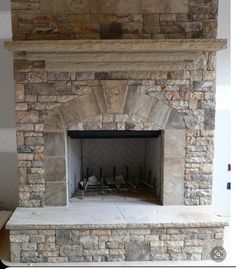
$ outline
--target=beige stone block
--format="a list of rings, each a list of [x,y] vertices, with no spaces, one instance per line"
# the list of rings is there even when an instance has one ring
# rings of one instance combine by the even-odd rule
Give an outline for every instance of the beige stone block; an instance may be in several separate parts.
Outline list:
[[[114,2],[113,13],[116,14],[126,14],[128,10],[131,14],[139,13],[140,9],[140,1],[136,0],[125,0],[127,1],[119,0],[115,0],[117,1],[112,1]]]
[[[85,23],[89,23],[90,21],[90,15],[86,14],[81,14],[77,15],[71,15],[70,18],[71,26],[73,27],[73,31],[75,29],[79,29],[77,28],[81,29],[81,24]]]
[[[59,247],[60,246],[56,246],[55,243],[45,243],[47,244],[43,243],[39,243],[38,246],[38,250],[44,252],[53,252],[58,251]]]
[[[90,12],[90,1],[86,0],[71,0],[70,2],[69,0],[67,4],[68,10],[66,10],[66,13],[73,14],[89,14]],[[87,16],[89,15],[85,15],[83,16]]]
[[[112,122],[104,122],[102,125],[102,129],[105,130],[116,130],[117,128],[117,124]]]
[[[185,151],[186,141],[185,130],[166,130],[164,134],[164,156],[165,158],[172,157],[185,157]]]
[[[178,158],[165,158],[164,161],[164,173],[163,178],[164,176],[163,191],[163,204],[166,205],[180,205],[184,204],[184,169],[185,159],[182,157]]]
[[[31,160],[33,160],[33,156],[35,155],[28,153],[18,153],[17,155],[17,159],[20,160],[26,161]]]
[[[11,242],[10,246],[11,254],[11,262],[15,262],[20,263],[21,259],[21,244],[19,243],[15,243]]]
[[[77,98],[72,100],[71,100],[65,103],[61,106],[59,107],[61,114],[62,119],[63,117],[63,121],[67,127],[69,127],[80,121],[80,117],[77,100],[79,99]]]
[[[27,79],[32,83],[36,83],[47,82],[47,72],[32,72],[27,74]]]
[[[130,237],[130,241],[144,241],[144,235],[131,235]]]
[[[39,120],[39,116],[37,111],[16,111],[16,122],[19,123],[37,123]]]
[[[110,255],[115,255],[113,256],[121,255],[125,255],[125,250],[123,249],[110,249]]]
[[[104,91],[101,86],[97,86],[99,87],[93,87],[93,92],[95,96],[98,107],[101,113],[103,114],[107,113],[107,111],[104,95]]]
[[[216,78],[216,72],[214,71],[204,71],[203,74],[203,79],[204,81],[208,81],[211,80],[209,81],[213,80],[213,82]]]
[[[32,103],[37,102],[37,95],[26,95],[25,97],[25,101],[28,103]]]
[[[176,110],[173,109],[171,110],[166,123],[166,129],[185,129],[186,127],[185,123],[183,119],[180,115]]]
[[[127,92],[127,95],[125,104],[124,113],[132,115],[135,115],[145,119],[146,118],[148,118],[152,107],[154,102],[154,98],[145,94],[139,93],[136,88],[129,88]]]
[[[102,115],[94,115],[96,116],[89,117],[83,120],[81,120],[81,123],[84,125],[86,123],[94,125],[98,124],[96,125],[98,126],[102,126]]]
[[[129,242],[130,240],[130,235],[112,235],[111,237],[110,235],[108,241],[111,242]]]
[[[25,235],[24,234],[20,235],[10,235],[10,242],[15,243],[25,243],[23,242],[28,243],[29,241],[29,235]]]
[[[118,122],[117,125],[117,130],[125,130],[125,123],[121,122]]]
[[[84,119],[94,116],[100,113],[95,97],[93,93],[89,93],[81,96],[77,98],[76,99],[78,106],[80,118],[81,120]]]
[[[160,9],[163,11],[160,13],[187,13],[188,11],[188,0],[176,0],[162,1],[160,0],[160,5],[161,3]]]
[[[66,178],[65,163],[65,158],[63,157],[45,157],[44,167],[45,169],[45,178],[46,182],[65,182]]]
[[[83,81],[82,82],[80,81],[75,81],[74,83],[73,81],[72,88],[73,93],[74,93],[79,96],[91,93],[93,88],[93,87],[86,85],[88,84]]]
[[[38,96],[38,102],[45,103],[52,102],[56,102],[57,98],[57,96],[51,95],[41,95],[43,96]]]
[[[38,161],[43,160],[44,160],[44,154],[40,153],[35,153],[37,154],[34,154],[33,160],[40,160]]]
[[[162,12],[157,12],[158,9],[160,9],[160,0],[147,0],[143,1],[140,1],[140,12],[143,13],[160,13]]]
[[[17,131],[26,131],[24,132],[30,131],[34,131],[34,124],[17,124],[16,127]]]
[[[43,235],[30,235],[30,242],[35,243],[40,243],[45,242],[45,236]]]
[[[96,122],[87,122],[89,123],[84,123],[83,126],[83,130],[102,130],[102,123]]]
[[[122,113],[124,108],[125,94],[126,94],[127,86],[127,81],[121,80],[120,81],[116,80],[112,80],[110,81],[101,81],[101,83],[103,90],[103,94],[105,99],[107,112],[110,113]]]
[[[17,158],[17,166],[20,167],[31,167],[31,161],[18,160]]]
[[[19,167],[18,170],[18,179],[21,185],[22,184],[26,184],[27,180],[27,174],[26,167]]]
[[[68,261],[68,257],[49,257],[48,260],[49,263],[67,263]]]
[[[153,106],[149,117],[149,121],[155,123],[155,125],[159,127],[161,129],[165,129],[167,121],[169,117],[171,111],[170,107],[163,103],[164,102],[157,101],[155,105]]]
[[[50,0],[52,1],[45,0],[41,0],[40,3],[40,10],[44,13],[42,14],[49,15],[59,15],[64,14],[67,9],[68,11],[68,1],[62,0]]]
[[[28,105],[25,103],[16,103],[16,111],[26,111],[28,109]]]
[[[48,206],[63,206],[67,205],[66,183],[47,183],[46,181],[45,201],[45,205]]]
[[[16,91],[16,98],[15,96],[16,102],[23,102],[25,101],[25,97],[24,84],[17,84],[15,85]]]
[[[27,72],[31,71],[31,66],[28,60],[14,60],[14,72]]]
[[[64,122],[63,122],[61,117],[58,112],[59,111],[55,111],[51,114],[49,114],[44,123],[44,130],[49,132],[52,131],[58,131],[63,132],[64,128]]]
[[[22,132],[16,132],[16,144],[19,145],[23,145],[24,143],[24,133]]]
[[[114,9],[114,0],[90,0],[90,8],[91,14],[112,14]]]
[[[44,124],[35,124],[35,131],[38,132],[42,132],[44,128]]]
[[[49,133],[45,132],[44,138],[44,142],[45,150],[44,149],[45,156],[64,156],[65,154],[65,137],[64,133]]]
[[[76,98],[75,97],[74,95],[65,95],[61,96],[56,96],[56,102],[63,103],[64,103],[71,100],[72,99]]]
[[[159,235],[145,235],[144,241],[149,241],[147,242],[154,241],[158,241],[159,239]]]
[[[113,122],[114,120],[114,115],[112,114],[103,114],[102,117],[102,121],[105,122]]]

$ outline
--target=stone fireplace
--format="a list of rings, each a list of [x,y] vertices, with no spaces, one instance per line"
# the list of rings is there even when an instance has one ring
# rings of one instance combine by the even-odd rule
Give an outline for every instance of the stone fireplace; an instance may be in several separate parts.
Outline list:
[[[75,0],[59,1],[37,0],[28,2],[12,0],[13,40],[5,43],[6,49],[14,52],[14,67],[16,95],[17,151],[19,187],[19,206],[7,226],[10,230],[12,262],[116,261],[125,260],[191,260],[208,259],[212,248],[223,244],[223,227],[227,224],[223,218],[208,210],[212,197],[212,169],[214,146],[215,84],[215,53],[226,47],[226,41],[216,39],[217,1],[194,1],[186,0],[164,1],[111,1]],[[115,189],[117,194],[135,192],[145,189],[145,195],[154,195],[158,218],[136,218],[132,221],[122,222],[107,219],[92,222],[80,216],[75,220],[71,214],[86,205],[88,188],[80,182],[92,176],[96,178],[98,187],[96,193],[105,194]],[[82,185],[83,201],[75,197]],[[61,215],[62,219],[50,219],[53,214]],[[116,176],[122,177],[122,182],[117,185]],[[165,217],[165,210],[169,211],[170,218]]]

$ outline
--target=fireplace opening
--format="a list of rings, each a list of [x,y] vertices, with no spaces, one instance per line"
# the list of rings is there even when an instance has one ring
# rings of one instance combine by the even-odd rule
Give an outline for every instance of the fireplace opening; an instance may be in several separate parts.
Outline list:
[[[67,167],[68,189],[69,199],[80,199],[89,200],[90,198],[105,199],[112,196],[116,200],[132,198],[140,200],[152,200],[160,204],[161,198],[163,157],[163,150],[162,131],[118,131],[114,130],[104,131],[74,131],[68,131],[67,142]]]

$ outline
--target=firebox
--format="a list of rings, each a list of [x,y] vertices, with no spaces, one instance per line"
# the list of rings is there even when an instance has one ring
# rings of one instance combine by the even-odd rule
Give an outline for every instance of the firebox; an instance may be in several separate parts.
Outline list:
[[[145,199],[154,199],[160,202],[163,164],[163,144],[161,131],[130,131],[126,130],[122,131],[111,130],[95,131],[83,131],[69,130],[67,143],[68,183],[69,198],[76,196],[81,199],[86,199],[87,196],[96,195],[105,196],[111,194],[126,198],[125,197],[131,195]]]

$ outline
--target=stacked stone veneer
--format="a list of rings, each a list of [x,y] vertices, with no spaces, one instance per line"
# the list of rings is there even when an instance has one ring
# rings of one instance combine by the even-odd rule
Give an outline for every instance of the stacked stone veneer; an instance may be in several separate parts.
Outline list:
[[[12,10],[13,36],[14,40],[71,39],[106,39],[117,38],[121,39],[138,38],[156,39],[173,38],[216,38],[217,28],[218,0],[123,0],[19,0],[12,0]]]
[[[11,230],[10,234],[11,246],[11,258],[13,262],[20,262],[24,263],[33,262],[49,262],[56,263],[64,262],[119,261],[133,261],[190,260],[201,260],[210,259],[210,253],[213,247],[223,245],[223,228],[219,227],[203,228],[199,227],[191,228],[185,228],[146,228],[124,229],[74,229],[70,230],[66,229],[59,230],[51,229],[49,230],[45,229]]]
[[[182,197],[184,203],[192,205],[211,204],[212,172],[215,102],[215,85],[214,54],[205,53],[205,65],[192,70],[161,72],[52,72],[47,70],[43,61],[15,60],[16,104],[17,139],[20,203],[20,207],[45,206],[45,185],[58,193],[66,195],[66,181],[52,185],[53,180],[57,183],[57,177],[46,182],[44,172],[46,157],[57,157],[64,156],[65,149],[59,147],[64,136],[59,134],[58,138],[51,139],[50,147],[45,150],[46,132],[63,132],[77,122],[76,129],[81,130],[153,130],[160,129],[164,130],[169,128],[169,138],[173,131],[177,132],[172,134],[173,139],[169,139],[169,146],[168,157],[184,157],[182,180],[183,184]],[[172,158],[170,165],[173,169],[167,169],[170,173],[182,165]],[[97,102],[100,94],[105,96],[105,108],[103,107],[104,101]],[[63,167],[58,162],[54,167]],[[170,175],[174,181],[175,177]],[[167,138],[167,129],[165,134]]]

